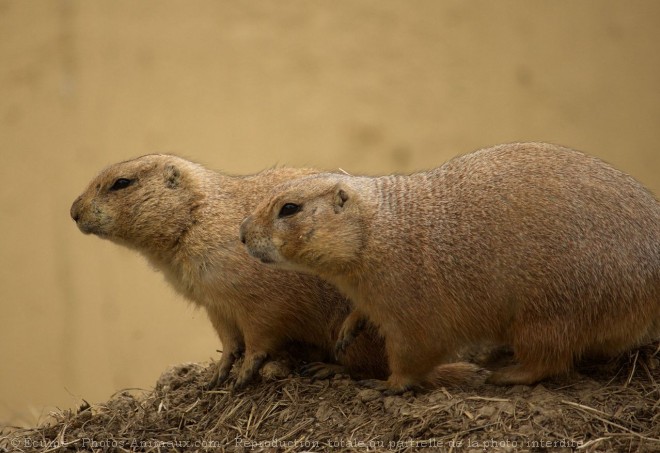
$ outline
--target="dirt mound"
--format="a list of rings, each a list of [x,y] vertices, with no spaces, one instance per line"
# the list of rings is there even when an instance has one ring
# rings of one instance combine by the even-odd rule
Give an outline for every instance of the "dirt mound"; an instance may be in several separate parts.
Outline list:
[[[477,390],[440,389],[432,392],[383,397],[379,392],[363,388],[343,375],[322,382],[294,376],[279,381],[259,383],[235,395],[226,389],[205,391],[202,386],[210,376],[210,368],[199,364],[185,364],[170,368],[160,378],[153,391],[122,391],[103,404],[83,406],[77,410],[54,413],[52,423],[34,429],[5,431],[0,438],[0,451],[181,451],[185,450],[268,451],[316,451],[323,450],[350,451],[395,451],[426,450],[489,451],[660,451],[660,345],[652,344],[605,364],[580,367],[571,377],[549,381],[533,386],[498,387],[486,385]]]

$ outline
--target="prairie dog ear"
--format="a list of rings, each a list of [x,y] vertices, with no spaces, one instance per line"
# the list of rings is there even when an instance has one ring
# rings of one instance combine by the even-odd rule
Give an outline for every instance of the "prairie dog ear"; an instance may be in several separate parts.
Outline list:
[[[344,205],[349,201],[349,193],[346,187],[341,184],[337,184],[334,189],[334,198],[333,203],[335,212],[338,213],[344,209]]]
[[[165,167],[164,172],[165,180],[167,188],[177,188],[180,184],[180,172],[175,165],[170,164]]]

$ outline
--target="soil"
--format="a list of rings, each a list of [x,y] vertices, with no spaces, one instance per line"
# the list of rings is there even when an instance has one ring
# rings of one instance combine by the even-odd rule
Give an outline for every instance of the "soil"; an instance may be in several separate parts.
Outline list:
[[[212,371],[208,364],[181,364],[166,370],[151,391],[128,389],[115,394],[105,403],[91,405],[85,402],[79,409],[53,413],[51,422],[32,429],[4,429],[0,436],[0,451],[282,451],[531,451],[608,451],[660,451],[660,344],[654,343],[607,362],[583,364],[571,375],[546,381],[533,386],[498,387],[485,384],[477,389],[464,390],[442,388],[434,391],[391,396],[369,389],[343,375],[327,380],[315,381],[294,374],[280,380],[258,382],[240,393],[232,393],[229,386],[209,391],[203,388]]]

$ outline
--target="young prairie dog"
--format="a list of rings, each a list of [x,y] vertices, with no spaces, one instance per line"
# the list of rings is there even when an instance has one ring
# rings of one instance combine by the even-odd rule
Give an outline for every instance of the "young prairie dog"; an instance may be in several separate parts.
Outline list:
[[[265,268],[249,257],[236,235],[240,222],[267,194],[274,184],[317,172],[313,170],[284,168],[268,170],[252,176],[234,177],[211,171],[200,165],[172,155],[149,155],[109,166],[99,174],[71,207],[71,215],[82,232],[104,238],[142,253],[166,278],[179,293],[205,309],[223,345],[223,352],[210,386],[218,385],[227,379],[234,361],[244,353],[245,357],[234,387],[241,388],[255,376],[267,357],[276,355],[293,344],[306,344],[300,351],[319,350],[326,360],[332,357],[339,329],[350,310],[350,302],[329,284],[315,277]],[[382,339],[373,330],[350,356],[343,356],[341,362],[351,374],[359,376],[387,376],[387,362]],[[317,366],[311,371],[328,372]]]
[[[313,273],[331,282],[356,303],[354,312],[347,318],[340,335],[339,348],[351,342],[364,318],[376,324],[385,338],[391,374],[386,383],[372,381],[370,385],[396,393],[418,385],[433,366],[447,361],[459,347],[486,341],[512,346],[518,364],[495,371],[488,380],[495,384],[529,384],[569,370],[577,359],[586,355],[612,355],[658,337],[660,333],[660,202],[636,180],[595,158],[567,148],[543,143],[514,143],[484,149],[452,159],[437,169],[405,176],[365,177],[329,174],[315,175],[284,183],[244,221],[239,232],[251,255],[273,267]]]

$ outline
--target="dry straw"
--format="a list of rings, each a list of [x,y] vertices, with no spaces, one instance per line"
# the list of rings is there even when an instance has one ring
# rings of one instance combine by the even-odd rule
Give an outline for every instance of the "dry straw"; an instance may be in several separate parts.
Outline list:
[[[13,451],[279,451],[468,451],[472,449],[494,451],[660,451],[660,373],[658,345],[653,344],[604,365],[583,366],[570,377],[545,382],[535,386],[497,387],[485,385],[477,390],[439,389],[432,392],[384,397],[374,390],[363,389],[344,376],[317,382],[295,376],[272,382],[261,382],[235,395],[225,388],[206,392],[202,385],[210,376],[210,368],[197,364],[180,365],[165,371],[152,391],[121,391],[102,404],[85,404],[78,410],[53,413],[51,423],[32,429],[5,429],[0,438],[0,450]]]

